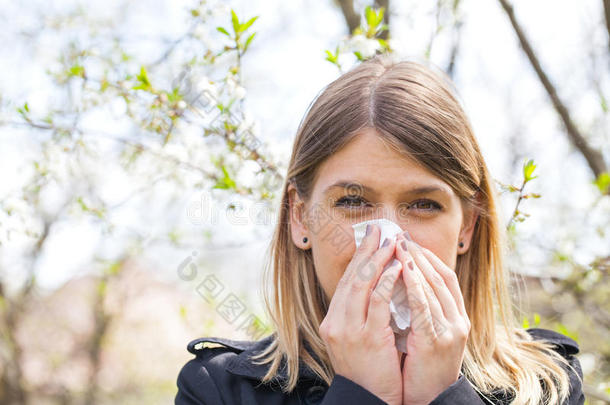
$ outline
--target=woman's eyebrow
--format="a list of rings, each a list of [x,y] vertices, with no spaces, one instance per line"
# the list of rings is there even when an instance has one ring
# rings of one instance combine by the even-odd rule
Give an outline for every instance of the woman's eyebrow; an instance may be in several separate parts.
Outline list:
[[[334,188],[341,188],[347,190],[353,190],[357,194],[357,190],[362,190],[374,194],[379,193],[373,188],[363,184],[351,181],[339,180],[325,189],[324,193],[328,192]],[[412,194],[417,195],[435,192],[440,192],[448,195],[450,194],[446,189],[446,188],[434,185],[428,186],[421,186],[406,190],[402,193],[407,194]]]

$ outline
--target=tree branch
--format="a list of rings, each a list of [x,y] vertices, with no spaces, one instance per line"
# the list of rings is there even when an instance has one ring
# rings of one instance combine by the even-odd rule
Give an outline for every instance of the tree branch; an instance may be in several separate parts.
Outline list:
[[[608,30],[608,46],[610,49],[610,0],[604,0],[604,13],[606,17],[606,30]]]
[[[377,0],[376,2],[378,7],[383,7],[385,10],[383,19],[383,23],[387,25],[389,27],[390,22],[390,14],[389,10],[390,4],[390,0]],[[390,31],[389,28],[387,28],[389,29],[383,31],[379,34],[379,38],[386,40],[389,38]]]
[[[360,26],[360,15],[356,13],[354,9],[352,0],[337,0],[346,21],[348,28],[350,36],[356,28]]]
[[[350,36],[354,30],[360,26],[360,14],[356,13],[353,3],[353,0],[337,0],[346,22]],[[389,26],[390,16],[389,12],[390,0],[375,0],[375,7],[384,8],[385,10],[383,19],[383,23]],[[385,40],[389,39],[390,29],[381,32],[377,37]]]
[[[446,71],[450,78],[454,79],[455,67],[455,63],[459,50],[461,39],[461,34],[462,22],[458,15],[458,9],[460,0],[454,0],[452,11],[455,19],[454,23],[452,27],[453,32],[452,37],[452,41],[453,41],[450,53],[450,56]]]
[[[569,111],[567,107],[558,96],[557,91],[544,70],[537,56],[519,23],[516,19],[512,5],[509,4],[508,0],[499,0],[509,19],[524,51],[551,100],[556,111],[562,120],[567,131],[568,138],[574,147],[579,150],[586,160],[596,179],[604,172],[608,170],[601,152],[593,148],[587,141],[573,122]],[[610,194],[610,188],[605,191],[605,194]],[[606,3],[610,0],[605,0]]]

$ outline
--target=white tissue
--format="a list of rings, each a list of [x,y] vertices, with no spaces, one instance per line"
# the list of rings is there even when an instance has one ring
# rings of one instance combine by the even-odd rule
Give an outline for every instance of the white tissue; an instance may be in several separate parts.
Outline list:
[[[407,291],[401,276],[395,284],[392,292],[392,296],[389,304],[391,315],[390,325],[395,333],[396,346],[401,352],[406,353],[406,341],[410,328],[411,321],[410,310],[407,304]],[[380,247],[386,237],[395,239],[396,235],[402,232],[408,240],[412,240],[407,231],[403,231],[396,223],[384,218],[380,218],[361,222],[353,225],[356,246],[358,247],[365,235],[367,224],[377,224],[381,231],[379,245]],[[382,271],[384,271],[397,261],[394,255]]]

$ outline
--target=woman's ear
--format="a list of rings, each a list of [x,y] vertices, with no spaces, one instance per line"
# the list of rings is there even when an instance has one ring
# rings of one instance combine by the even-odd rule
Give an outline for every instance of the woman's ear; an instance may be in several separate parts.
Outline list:
[[[300,197],[293,183],[290,183],[287,191],[288,192],[289,204],[291,234],[293,242],[299,248],[306,250],[311,247],[311,237],[307,225],[306,208],[306,204]],[[305,243],[303,238],[307,238]]]
[[[474,204],[464,204],[462,226],[458,238],[458,247],[457,254],[463,254],[467,252],[470,246],[475,226],[480,215],[480,194],[478,191],[475,196],[475,200]]]

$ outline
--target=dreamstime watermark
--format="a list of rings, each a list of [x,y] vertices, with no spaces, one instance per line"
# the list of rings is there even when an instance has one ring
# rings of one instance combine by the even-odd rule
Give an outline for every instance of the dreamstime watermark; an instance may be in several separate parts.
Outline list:
[[[209,273],[201,275],[203,276],[196,285],[195,290],[207,303],[213,305],[217,313],[228,323],[236,327],[236,332],[243,332],[253,340],[258,340],[271,331],[270,327],[261,321],[261,319],[248,309],[246,305],[234,292],[230,291],[220,280],[216,275]],[[199,270],[193,260],[198,253],[194,250],[191,255],[181,261],[177,268],[178,277],[182,280],[192,282],[199,278]]]
[[[191,224],[196,226],[209,225],[217,225],[221,223],[221,216],[231,225],[238,226],[247,226],[251,225],[260,226],[266,226],[271,224],[275,217],[276,213],[270,203],[265,201],[246,202],[245,204],[240,201],[230,201],[226,203],[222,203],[213,198],[210,193],[201,193],[198,200],[191,201],[187,206],[186,213],[188,220]]]
[[[312,235],[318,235],[324,233],[323,241],[330,241],[337,251],[346,246],[346,241],[352,238],[352,230],[346,231],[344,225],[363,221],[372,218],[393,217],[402,224],[418,223],[422,220],[414,216],[408,212],[409,204],[401,203],[395,208],[390,208],[386,205],[379,203],[372,203],[364,210],[347,213],[335,207],[335,199],[329,198],[310,205],[303,213],[302,221]],[[267,201],[248,201],[244,202],[236,199],[221,203],[208,192],[202,192],[197,200],[193,200],[187,205],[186,214],[190,223],[196,226],[207,225],[218,225],[223,217],[229,224],[238,226],[261,225],[272,225],[275,220],[279,219],[278,212],[288,211],[290,221],[290,207],[288,203],[282,202],[276,208]]]

